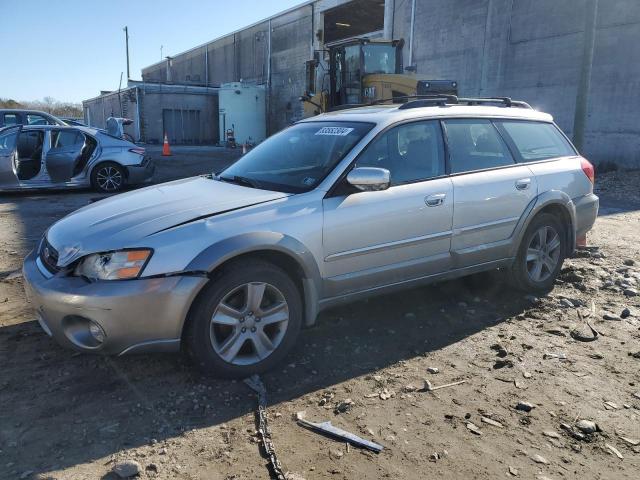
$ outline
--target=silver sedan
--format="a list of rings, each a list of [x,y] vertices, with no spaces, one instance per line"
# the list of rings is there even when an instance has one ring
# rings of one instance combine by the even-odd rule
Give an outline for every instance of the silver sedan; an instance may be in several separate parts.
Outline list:
[[[112,136],[103,131],[88,127],[74,126],[43,125],[33,126],[16,125],[0,129],[0,191],[51,188],[93,187],[97,191],[112,193],[121,190],[125,185],[141,183],[150,180],[154,171],[154,164],[146,154],[144,149],[130,142]]]

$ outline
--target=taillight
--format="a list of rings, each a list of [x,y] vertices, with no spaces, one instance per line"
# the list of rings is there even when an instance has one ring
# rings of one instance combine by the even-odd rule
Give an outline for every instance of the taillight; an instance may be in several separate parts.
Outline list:
[[[595,172],[594,167],[589,161],[584,158],[581,158],[581,167],[583,171],[591,183],[594,184],[595,180]]]
[[[145,154],[145,149],[143,148],[132,148],[128,150],[131,152],[142,156],[146,155]]]

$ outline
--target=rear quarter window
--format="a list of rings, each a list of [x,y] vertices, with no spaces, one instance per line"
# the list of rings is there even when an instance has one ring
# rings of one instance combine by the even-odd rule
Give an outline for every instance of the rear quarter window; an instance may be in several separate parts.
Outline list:
[[[519,155],[519,162],[532,162],[565,156],[575,156],[576,152],[572,146],[553,123],[549,123],[526,121],[500,121],[495,122],[500,131],[510,141]]]

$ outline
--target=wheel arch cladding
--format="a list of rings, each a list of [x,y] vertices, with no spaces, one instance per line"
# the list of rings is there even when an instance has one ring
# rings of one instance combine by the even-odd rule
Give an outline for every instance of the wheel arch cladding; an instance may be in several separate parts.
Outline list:
[[[187,267],[185,271],[194,271],[209,272],[209,277],[213,278],[217,272],[232,262],[246,258],[257,258],[268,261],[281,268],[290,276],[300,291],[304,312],[304,324],[308,326],[315,322],[318,312],[318,304],[321,281],[320,273],[316,262],[310,251],[299,241],[291,237],[275,232],[259,232],[243,234],[239,236],[226,239],[209,246],[194,258]]]
[[[543,193],[538,196],[534,205],[520,231],[517,242],[514,242],[514,255],[516,254],[525,233],[529,225],[538,214],[544,213],[548,213],[558,217],[562,224],[569,227],[565,229],[567,251],[565,252],[566,256],[570,256],[575,248],[575,207],[570,197],[564,192],[556,190],[552,190]]]

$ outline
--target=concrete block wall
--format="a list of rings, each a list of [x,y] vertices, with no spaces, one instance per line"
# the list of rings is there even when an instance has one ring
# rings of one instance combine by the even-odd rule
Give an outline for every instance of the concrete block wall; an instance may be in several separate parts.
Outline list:
[[[582,59],[586,8],[586,0],[416,0],[416,19],[414,29],[414,63],[419,74],[458,80],[461,95],[508,96],[527,101],[536,108],[551,113],[561,128],[571,137],[573,133],[574,112]],[[640,2],[636,0],[600,0],[599,4],[585,144],[582,152],[596,163],[611,161],[623,167],[640,168],[640,123],[637,119],[640,108],[640,47]],[[409,66],[408,47],[411,23],[411,0],[396,1],[393,26],[394,38],[405,38],[404,63]]]

